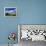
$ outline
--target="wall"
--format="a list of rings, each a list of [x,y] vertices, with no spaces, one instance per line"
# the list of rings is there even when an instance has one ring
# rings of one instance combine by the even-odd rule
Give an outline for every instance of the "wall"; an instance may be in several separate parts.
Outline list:
[[[18,22],[19,24],[19,19],[18,21],[19,17],[18,15],[14,17],[15,16],[11,17],[13,16],[9,17],[10,16],[4,16],[4,7],[17,7],[17,0],[0,0],[0,44],[7,44],[9,42],[8,39],[8,34],[11,32],[16,32],[16,34],[18,34],[17,31],[18,33],[17,26]],[[17,43],[17,41],[18,43],[17,38],[15,42]]]
[[[12,31],[17,32],[17,24],[46,24],[46,0],[0,0],[0,6],[1,4],[0,9],[0,44],[3,43],[7,43],[8,42],[7,37],[10,31],[11,32]],[[15,17],[5,17],[4,14],[4,7],[17,7],[17,16]]]
[[[24,24],[46,24],[46,0],[22,0],[24,1],[19,1],[19,6],[21,10],[21,15],[20,13],[21,17],[20,20],[21,22],[19,23]],[[21,2],[21,3],[20,4],[20,2]]]

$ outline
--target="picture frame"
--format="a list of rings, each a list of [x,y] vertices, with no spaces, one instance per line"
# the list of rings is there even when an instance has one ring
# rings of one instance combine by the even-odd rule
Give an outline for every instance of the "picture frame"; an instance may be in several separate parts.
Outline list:
[[[4,16],[17,16],[17,8],[15,7],[4,7]]]
[[[19,43],[21,40],[25,40],[38,41],[46,41],[46,24],[19,24],[18,27],[18,33]],[[24,37],[27,36],[26,38]],[[28,29],[28,33],[27,31]],[[26,31],[26,32],[25,33],[25,31]],[[24,35],[23,36],[23,34],[24,34]]]

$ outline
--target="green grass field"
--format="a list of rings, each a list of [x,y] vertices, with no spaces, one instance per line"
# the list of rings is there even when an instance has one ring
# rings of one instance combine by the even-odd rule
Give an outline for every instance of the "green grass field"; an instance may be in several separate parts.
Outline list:
[[[16,16],[16,12],[15,14],[10,13],[12,14],[6,13],[5,12],[5,16]]]

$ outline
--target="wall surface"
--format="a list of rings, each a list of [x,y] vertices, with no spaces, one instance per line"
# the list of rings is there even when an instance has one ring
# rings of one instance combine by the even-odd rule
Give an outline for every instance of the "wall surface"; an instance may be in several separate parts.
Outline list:
[[[46,0],[0,0],[0,44],[4,43],[2,44],[7,43],[8,43],[8,41],[7,37],[9,33],[9,32],[13,31],[11,32],[18,32],[17,28],[17,24],[46,24]],[[4,14],[4,7],[16,7],[17,9],[17,16],[15,17],[10,16],[12,17],[10,17],[6,16],[5,18]],[[16,40],[16,42],[17,42],[17,41]]]
[[[0,44],[7,44],[9,42],[8,39],[8,34],[11,32],[16,32],[16,34],[18,34],[17,31],[18,33],[17,27],[18,22],[19,24],[19,19],[18,21],[19,17],[18,15],[14,17],[15,16],[4,16],[4,7],[16,7],[17,9],[17,0],[0,0]],[[17,43],[18,41],[17,42],[18,37],[15,42]],[[18,17],[17,18],[17,16],[18,16]]]
[[[46,24],[46,0],[22,0],[24,1],[19,1],[19,6],[21,10],[21,14],[19,15],[21,16],[20,20],[21,22],[19,23],[24,24]],[[20,2],[21,2],[21,3],[20,4]]]

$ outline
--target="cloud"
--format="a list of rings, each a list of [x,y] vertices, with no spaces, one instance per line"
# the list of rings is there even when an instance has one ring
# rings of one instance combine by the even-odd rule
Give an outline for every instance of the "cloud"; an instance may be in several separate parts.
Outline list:
[[[16,13],[16,10],[8,10],[10,11],[6,11],[5,13]]]

